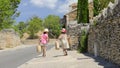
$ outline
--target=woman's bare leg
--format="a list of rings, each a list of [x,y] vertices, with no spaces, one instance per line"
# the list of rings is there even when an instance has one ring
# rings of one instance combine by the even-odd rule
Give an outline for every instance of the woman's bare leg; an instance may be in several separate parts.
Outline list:
[[[43,49],[43,55],[45,58],[46,54],[46,46],[44,46]]]
[[[43,55],[41,56],[45,57],[46,55],[46,47],[45,46],[41,46],[42,51]]]

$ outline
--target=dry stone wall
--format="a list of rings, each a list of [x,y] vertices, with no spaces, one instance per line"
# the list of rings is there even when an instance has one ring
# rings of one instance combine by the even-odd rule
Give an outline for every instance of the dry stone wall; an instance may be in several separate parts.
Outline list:
[[[0,49],[2,49],[14,47],[20,45],[20,38],[18,34],[12,29],[5,29],[1,31],[0,34]]]
[[[67,31],[67,33],[70,38],[70,46],[72,50],[77,49],[80,41],[81,31],[82,30],[86,30],[86,32],[87,32],[89,28],[89,24],[81,24],[83,23],[79,24],[73,22],[71,22],[75,24],[68,24]],[[77,22],[77,21],[76,20],[76,22]]]
[[[88,44],[88,52],[93,54],[97,54],[97,56],[100,56],[119,65],[120,65],[120,0],[116,0],[115,4],[110,3],[107,9],[106,7],[103,11],[103,13],[99,14],[97,17],[97,22],[96,24],[98,25],[94,26],[91,26],[90,31],[89,29]]]
[[[80,25],[74,24],[69,24],[67,29],[67,33],[70,38],[70,46],[72,50],[75,49],[77,49],[79,42],[78,42],[80,31]]]

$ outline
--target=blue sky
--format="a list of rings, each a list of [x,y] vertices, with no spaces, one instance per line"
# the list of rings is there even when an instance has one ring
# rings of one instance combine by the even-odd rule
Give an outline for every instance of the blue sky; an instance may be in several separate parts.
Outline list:
[[[21,2],[18,8],[19,13],[20,11],[20,15],[17,19],[16,17],[17,22],[24,21],[26,21],[33,16],[38,16],[43,19],[47,16],[51,14],[57,15],[61,17],[68,12],[69,8],[69,5],[73,3],[77,2],[77,0],[21,0]]]

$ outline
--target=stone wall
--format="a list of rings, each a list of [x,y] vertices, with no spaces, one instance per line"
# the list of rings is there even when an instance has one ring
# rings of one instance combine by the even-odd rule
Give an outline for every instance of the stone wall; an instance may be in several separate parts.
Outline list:
[[[12,29],[5,29],[1,31],[0,34],[0,49],[2,49],[14,47],[20,45],[20,38],[16,32]]]
[[[75,24],[71,25],[69,24],[67,29],[67,33],[70,38],[70,46],[72,50],[75,49],[77,49],[78,43],[80,42],[78,42],[80,31],[80,25]]]
[[[96,54],[94,55],[102,57],[119,65],[120,65],[120,0],[116,0],[115,4],[110,3],[108,7],[109,8],[105,8],[102,13],[97,16],[97,21],[96,26],[91,26],[90,31],[89,29],[88,44],[88,52],[92,54]]]
[[[75,24],[73,20],[71,24],[68,24],[67,31],[67,33],[70,38],[70,45],[72,50],[77,49],[77,48],[79,44],[81,34],[81,30],[86,30],[87,32],[89,28],[89,24],[77,24],[77,20]],[[74,24],[73,25],[73,23],[74,23]]]

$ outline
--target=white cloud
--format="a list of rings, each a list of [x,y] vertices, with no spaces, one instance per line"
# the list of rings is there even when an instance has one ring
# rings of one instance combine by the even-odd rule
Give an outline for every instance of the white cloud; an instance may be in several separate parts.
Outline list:
[[[55,11],[59,13],[67,13],[69,10],[69,5],[73,3],[76,3],[78,1],[76,0],[61,0],[63,1],[59,0],[30,0],[30,4],[31,3],[36,6],[41,7],[49,8],[54,10]]]
[[[78,1],[76,0],[67,0],[59,6],[57,10],[59,13],[66,13],[70,10],[69,5],[73,3],[76,3]]]
[[[41,7],[46,7],[52,9],[54,9],[56,6],[56,2],[57,4],[58,0],[30,0],[30,2],[36,6]]]

